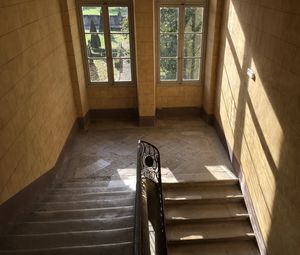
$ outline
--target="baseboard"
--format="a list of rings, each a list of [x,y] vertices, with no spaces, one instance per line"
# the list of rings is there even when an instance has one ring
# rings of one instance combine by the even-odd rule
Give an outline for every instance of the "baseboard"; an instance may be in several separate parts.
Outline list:
[[[78,121],[78,125],[80,129],[84,129],[84,130],[88,129],[88,128],[90,121],[90,114],[88,111],[83,117],[79,117],[77,121]]]
[[[55,166],[30,184],[20,191],[15,195],[0,205],[0,233],[6,233],[10,228],[12,223],[16,222],[20,219],[26,214],[32,211],[36,203],[40,201],[44,198],[45,190],[56,184],[57,176],[60,174],[61,166],[63,163],[65,156],[71,145],[79,129],[77,119],[73,125],[69,133],[68,137],[55,165]]]
[[[266,247],[258,221],[254,208],[252,200],[250,196],[249,190],[243,174],[243,171],[239,162],[232,149],[228,143],[223,129],[220,125],[217,119],[216,120],[215,116],[213,121],[216,132],[228,154],[233,167],[234,173],[237,177],[238,176],[241,188],[243,194],[245,199],[245,203],[250,216],[250,220],[256,237],[256,239],[258,246],[261,255],[268,255]]]
[[[156,117],[154,116],[140,116],[139,119],[139,126],[147,127],[151,127],[155,126]]]
[[[159,118],[171,118],[190,117],[198,117],[202,115],[203,111],[201,107],[173,107],[171,108],[158,108],[156,111],[156,116]]]
[[[123,119],[134,120],[138,120],[138,110],[135,108],[130,108],[126,109],[93,109],[89,111],[87,115],[88,115],[89,120],[92,122],[96,121],[100,119],[120,119],[125,120]]]

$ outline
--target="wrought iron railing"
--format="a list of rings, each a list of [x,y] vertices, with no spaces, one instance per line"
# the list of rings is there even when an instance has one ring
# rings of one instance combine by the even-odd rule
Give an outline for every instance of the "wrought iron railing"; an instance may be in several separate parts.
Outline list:
[[[155,234],[155,255],[167,255],[166,233],[165,228],[164,207],[164,203],[162,189],[160,158],[159,150],[154,146],[147,142],[139,140],[138,144],[137,161],[137,170],[135,216],[135,236],[134,255],[145,255],[150,254],[150,247],[148,221],[150,221],[153,227]]]

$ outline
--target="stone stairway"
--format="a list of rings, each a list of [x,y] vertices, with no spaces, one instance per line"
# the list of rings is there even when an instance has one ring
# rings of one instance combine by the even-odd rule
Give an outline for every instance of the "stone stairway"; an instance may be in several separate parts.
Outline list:
[[[0,237],[0,254],[25,254],[54,255],[101,254],[132,254],[133,243],[134,209],[135,193],[134,189],[135,183],[131,185],[122,181],[107,181],[91,179],[75,179],[59,184],[48,192],[47,196],[44,201],[35,208],[38,208],[25,218],[23,222],[17,223],[7,235]]]
[[[197,182],[164,183],[163,187],[165,206],[166,227],[168,251],[168,255],[259,255],[259,253],[254,233],[249,220],[249,216],[246,209],[243,196],[237,179],[228,180]]]

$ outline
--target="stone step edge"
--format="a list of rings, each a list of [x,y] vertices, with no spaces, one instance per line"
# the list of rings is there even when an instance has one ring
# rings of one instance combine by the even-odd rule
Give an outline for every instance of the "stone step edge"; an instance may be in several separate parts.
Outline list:
[[[130,206],[126,206],[116,207],[104,207],[96,208],[78,209],[60,210],[40,210],[42,211],[37,210],[33,212],[33,215],[39,214],[43,214],[60,213],[77,212],[81,212],[98,211],[102,211],[115,210],[130,209],[134,209],[134,205]]]
[[[223,236],[225,237],[211,238],[197,238],[185,240],[176,239],[171,240],[167,240],[167,243],[172,245],[173,244],[189,244],[206,243],[221,242],[238,241],[251,240],[255,240],[255,235],[252,231],[251,233],[245,233],[244,235],[240,235],[228,237]]]
[[[135,229],[132,227],[127,227],[125,228],[110,229],[100,230],[93,230],[75,231],[64,232],[52,233],[34,234],[22,234],[10,235],[0,236],[0,237],[13,238],[20,238],[22,237],[27,238],[36,237],[50,237],[59,236],[72,235],[76,235],[92,233],[106,233],[113,232],[124,231],[128,230],[129,231]]]
[[[195,203],[202,204],[209,203],[207,204],[220,203],[233,203],[240,202],[244,201],[244,196],[242,195],[238,195],[230,197],[211,198],[192,198],[182,199],[166,197],[164,199],[164,203],[167,204],[184,204]]]
[[[0,254],[3,253],[7,253],[16,254],[16,252],[20,253],[24,252],[28,253],[33,252],[45,252],[49,251],[49,252],[53,251],[53,252],[57,251],[70,250],[82,249],[95,248],[109,247],[125,245],[133,245],[133,242],[122,242],[118,243],[113,243],[96,245],[92,245],[74,246],[67,246],[51,248],[35,249],[23,249],[5,250],[1,250],[0,248]]]
[[[249,214],[244,214],[242,215],[225,217],[221,217],[203,218],[184,218],[186,219],[178,218],[165,218],[165,221],[167,225],[185,224],[194,223],[211,223],[220,222],[239,221],[245,221],[250,219],[250,218]]]

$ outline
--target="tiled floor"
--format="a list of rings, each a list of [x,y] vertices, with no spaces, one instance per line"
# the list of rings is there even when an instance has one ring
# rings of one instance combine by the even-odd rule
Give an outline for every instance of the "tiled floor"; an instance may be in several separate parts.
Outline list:
[[[139,127],[135,122],[127,121],[102,120],[91,124],[88,131],[83,131],[77,136],[71,149],[63,165],[64,169],[63,180],[74,178],[99,178],[109,180],[118,180],[129,181],[134,179],[136,171],[136,166],[137,140],[142,139],[155,145],[160,150],[163,179],[164,182],[172,182],[188,180],[205,180],[228,179],[236,178],[230,171],[232,167],[220,141],[215,132],[214,128],[208,125],[200,118],[195,118],[175,119],[171,119],[158,120],[155,127]]]

